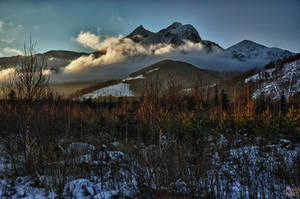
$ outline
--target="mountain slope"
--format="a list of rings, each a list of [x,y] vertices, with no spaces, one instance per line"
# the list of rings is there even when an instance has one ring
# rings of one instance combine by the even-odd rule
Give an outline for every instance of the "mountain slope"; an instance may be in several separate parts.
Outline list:
[[[177,86],[178,89],[177,92],[186,91],[190,90],[194,86],[196,82],[201,86],[206,88],[206,86],[214,85],[219,82],[222,81],[224,76],[220,73],[215,71],[199,69],[199,68],[191,64],[185,62],[170,60],[163,60],[142,69],[131,74],[120,82],[116,81],[94,89],[88,89],[88,92],[84,92],[84,88],[82,91],[78,91],[79,95],[74,95],[79,97],[80,99],[95,98],[103,96],[112,96],[116,97],[127,96],[138,96],[144,94],[152,89],[157,89],[158,92],[161,93],[165,92],[171,86]]]
[[[253,93],[253,98],[257,98],[261,95],[269,96],[274,99],[279,99],[283,94],[287,99],[291,96],[299,95],[300,91],[300,54],[299,54],[286,60],[280,61],[276,63],[272,63],[266,66],[270,66],[264,69],[266,70],[257,72],[257,73],[245,79],[245,83],[255,83],[256,88]]]
[[[198,43],[202,44],[204,48],[207,52],[211,52],[215,49],[219,49],[222,50],[224,49],[214,42],[206,40],[202,40],[199,34],[195,28],[191,25],[190,24],[186,24],[184,25],[178,22],[174,22],[166,28],[162,29],[156,33],[151,32],[147,30],[142,26],[137,27],[134,31],[127,36],[125,37],[133,40],[133,41],[147,46],[161,44],[170,44],[174,46],[175,47],[185,44],[187,40],[188,41],[194,43]]]
[[[157,63],[151,65],[136,72],[130,74],[128,79],[127,78],[122,81],[130,84],[135,93],[140,93],[144,92],[146,86],[150,84],[155,84],[159,86],[162,92],[172,85],[176,85],[184,89],[188,89],[193,87],[196,82],[200,83],[202,86],[211,85],[218,82],[222,80],[222,76],[219,72],[208,70],[201,69],[191,64],[185,62],[170,60],[164,60]]]
[[[145,39],[154,35],[155,33],[152,32],[147,30],[141,25],[139,26],[131,33],[127,36],[126,37],[126,38],[130,38],[131,39],[135,42],[139,42]]]
[[[163,29],[156,33],[146,38],[142,41],[142,44],[148,45],[159,44],[163,44],[161,43],[168,44],[173,44],[177,46],[180,45],[184,44],[184,40],[188,40],[193,42],[196,43],[201,41],[201,39],[197,31],[191,24],[183,25],[181,23],[175,22],[169,26],[165,29]]]
[[[230,53],[232,58],[243,62],[253,60],[260,60],[269,62],[270,61],[274,61],[278,59],[288,57],[294,55],[294,53],[292,53],[286,50],[284,50],[277,48],[269,48],[263,45],[248,40],[244,40],[226,49],[225,51]]]
[[[53,71],[58,72],[60,68],[64,68],[67,65],[72,61],[84,55],[89,55],[86,53],[81,53],[72,51],[54,50],[53,51],[49,51],[45,53],[41,54],[42,53],[37,54],[38,60],[40,60],[44,59],[47,63],[48,68],[52,70]],[[4,69],[6,68],[13,67],[18,64],[18,60],[20,56],[14,56],[10,57],[4,57],[0,58],[0,69]]]

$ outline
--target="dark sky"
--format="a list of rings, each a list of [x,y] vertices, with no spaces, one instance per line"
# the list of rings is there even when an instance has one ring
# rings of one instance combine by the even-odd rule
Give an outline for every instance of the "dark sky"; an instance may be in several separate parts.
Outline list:
[[[151,31],[157,31],[168,26],[175,21],[185,24],[192,24],[198,31],[202,39],[213,41],[226,48],[242,40],[247,39],[252,40],[270,47],[277,47],[300,53],[300,0],[197,0],[193,1],[165,0],[154,0],[150,1],[132,0],[125,1],[123,0],[108,1],[104,0],[79,0],[75,1],[47,0],[40,1],[34,0],[0,0],[0,56],[6,56],[18,53],[18,50],[22,50],[23,43],[28,40],[31,33],[33,40],[37,42],[37,51],[42,52],[60,49],[79,51],[89,51],[76,43],[72,38],[76,38],[80,31],[87,31],[105,36],[113,36],[126,35],[139,25],[144,25],[145,28]]]

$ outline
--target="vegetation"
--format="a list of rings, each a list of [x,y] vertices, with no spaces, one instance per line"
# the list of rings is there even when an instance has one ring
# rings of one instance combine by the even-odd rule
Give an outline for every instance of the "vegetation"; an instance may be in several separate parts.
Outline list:
[[[66,184],[71,180],[87,178],[120,190],[113,196],[123,198],[120,192],[124,183],[133,190],[131,198],[227,198],[236,195],[242,197],[254,198],[261,196],[272,198],[283,197],[286,184],[295,187],[300,187],[300,155],[298,151],[294,158],[289,158],[289,150],[295,149],[300,140],[300,99],[291,97],[287,99],[283,97],[276,101],[263,95],[253,100],[251,84],[235,87],[233,92],[228,93],[226,88],[216,85],[204,88],[200,82],[196,82],[190,92],[183,92],[180,83],[170,76],[166,92],[161,92],[159,82],[154,79],[145,83],[145,89],[140,97],[102,97],[96,100],[88,100],[80,101],[64,99],[46,93],[49,81],[43,72],[43,65],[39,65],[32,52],[33,46],[29,46],[30,55],[23,60],[24,66],[20,68],[19,80],[15,81],[18,89],[7,92],[7,98],[0,100],[0,129],[1,143],[11,166],[7,168],[6,177],[12,179],[22,176],[30,176],[34,182],[32,186],[41,187],[56,193],[58,198],[74,197]],[[81,92],[86,92],[92,89],[100,88],[118,81],[102,82]],[[84,152],[79,149],[83,146],[87,148]],[[87,195],[92,193],[86,190]],[[77,92],[74,96],[81,95]]]
[[[291,98],[286,101],[275,101],[262,96],[258,100],[251,99],[251,88],[246,86],[240,94],[230,99],[224,90],[220,90],[216,87],[204,92],[203,89],[194,89],[191,93],[187,94],[168,92],[163,96],[150,93],[138,98],[101,98],[96,101],[75,101],[47,98],[32,101],[29,112],[24,100],[16,99],[0,100],[1,139],[13,166],[8,175],[15,176],[33,176],[36,180],[38,176],[66,177],[57,182],[51,182],[57,193],[62,193],[67,177],[71,175],[76,178],[92,175],[102,176],[104,167],[95,167],[88,163],[76,163],[72,160],[79,155],[75,153],[63,156],[60,147],[75,142],[85,142],[103,149],[102,145],[117,141],[123,145],[122,152],[129,154],[128,159],[117,162],[112,167],[121,168],[125,163],[127,168],[135,168],[136,176],[139,185],[139,197],[144,198],[153,194],[158,198],[174,198],[197,197],[199,194],[214,198],[218,194],[224,193],[224,189],[212,191],[209,187],[199,191],[199,186],[192,183],[191,179],[211,179],[206,172],[219,165],[210,164],[214,153],[218,152],[222,158],[227,158],[227,149],[216,144],[221,137],[225,137],[229,142],[243,138],[242,146],[246,146],[258,137],[263,138],[265,143],[278,143],[281,138],[292,140],[295,145],[300,139],[300,100]],[[295,177],[285,168],[279,167],[276,162],[269,162],[277,165],[279,178],[287,183],[299,185],[299,166]],[[177,186],[171,184],[180,178],[189,183],[189,192],[183,194]],[[154,176],[161,189],[152,189],[147,185],[151,184]],[[63,160],[68,160],[64,165],[48,165]],[[210,91],[215,95],[212,99],[203,97]],[[158,168],[150,175],[144,168]],[[178,192],[162,191],[164,187],[170,187]],[[148,150],[151,145],[157,146],[157,150]],[[119,174],[115,173],[112,177],[117,178]],[[240,162],[241,166],[250,162]],[[283,159],[278,164],[285,164]],[[231,144],[227,147],[237,147]],[[25,156],[25,160],[18,157]],[[136,167],[137,161],[140,166]],[[162,170],[168,172],[163,174]],[[263,191],[265,187],[260,187]]]

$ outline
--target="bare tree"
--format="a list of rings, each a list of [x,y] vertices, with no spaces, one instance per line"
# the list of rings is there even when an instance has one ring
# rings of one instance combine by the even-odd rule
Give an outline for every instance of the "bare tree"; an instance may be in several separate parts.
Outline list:
[[[19,57],[18,64],[15,70],[15,74],[12,83],[13,87],[16,91],[17,97],[30,101],[39,99],[45,96],[48,90],[50,78],[47,74],[47,64],[44,58],[39,58],[35,53],[35,44],[32,43],[31,36],[28,44],[24,44],[24,55]]]
[[[33,114],[32,110],[33,106],[33,101],[41,99],[47,95],[49,90],[49,84],[50,78],[47,72],[47,65],[44,57],[35,54],[35,44],[32,43],[31,36],[29,42],[24,44],[24,55],[18,57],[18,61],[15,65],[13,77],[9,80],[6,84],[7,89],[3,89],[7,92],[6,95],[7,97],[12,100],[16,97],[20,99],[26,100],[26,105],[22,115],[20,123],[24,125],[17,134],[14,135],[9,139],[14,140],[19,144],[19,148],[23,150],[24,156],[24,162],[21,164],[24,166],[24,170],[30,173],[34,172],[34,162],[36,159],[35,155],[36,151],[36,147],[38,143],[37,135],[32,135],[32,127],[34,123],[33,118]]]

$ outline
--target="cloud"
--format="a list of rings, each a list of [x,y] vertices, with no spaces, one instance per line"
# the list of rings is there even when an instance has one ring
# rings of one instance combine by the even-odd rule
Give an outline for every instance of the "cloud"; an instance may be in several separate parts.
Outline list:
[[[5,43],[10,44],[14,42],[14,40],[12,39],[0,39],[0,43]]]
[[[124,20],[119,16],[118,15],[117,20],[121,22],[122,21]]]
[[[38,25],[34,25],[33,28],[33,30],[37,31],[40,30],[40,26]]]
[[[4,21],[0,21],[0,31],[1,33],[4,26]]]
[[[3,52],[7,54],[19,55],[23,55],[23,52],[17,49],[7,47],[3,49]]]
[[[100,42],[100,36],[90,33],[91,32],[80,31],[79,36],[78,34],[77,38],[73,38],[71,39],[82,45],[85,47],[88,47],[93,49],[97,49]]]
[[[9,68],[1,70],[0,71],[0,82],[5,82],[11,78],[12,78],[15,73],[15,68]]]
[[[175,48],[172,44],[159,44],[151,45],[147,46],[136,43],[129,38],[125,38],[121,36],[117,37],[106,37],[101,41],[102,36],[91,33],[85,31],[81,31],[77,37],[71,39],[84,46],[98,51],[102,54],[100,56],[96,56],[92,54],[88,56],[83,56],[73,61],[68,65],[64,68],[64,73],[75,73],[91,68],[105,66],[113,64],[120,63],[132,58],[144,56],[160,56],[176,52],[202,51],[203,47],[202,44],[198,43],[196,44],[189,41],[185,41],[185,44]]]
[[[144,45],[135,42],[128,38],[122,36],[116,37],[98,35],[85,31],[81,31],[76,38],[70,38],[74,41],[85,47],[90,48],[98,52],[82,56],[74,60],[63,69],[61,74],[55,75],[53,79],[58,81],[99,80],[119,79],[125,77],[129,74],[159,61],[166,59],[170,59],[184,61],[192,64],[201,68],[216,70],[247,70],[251,63],[247,62],[243,63],[239,61],[231,59],[231,55],[217,49],[208,53],[205,47],[202,43],[196,43],[186,40],[184,44],[179,46],[175,46],[171,44],[166,44],[162,43],[150,45]]]
[[[17,77],[16,69],[13,67],[9,67],[11,68],[8,68],[0,70],[0,83],[6,83],[10,81],[13,77]],[[46,70],[42,70],[42,74],[45,75],[50,75],[52,74],[50,70],[48,69],[44,69]]]

